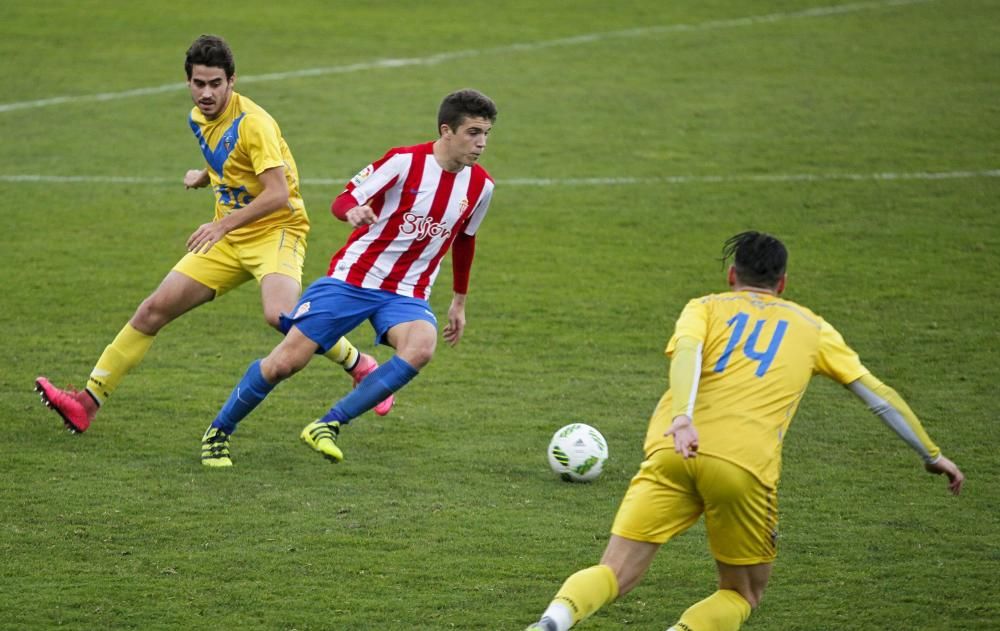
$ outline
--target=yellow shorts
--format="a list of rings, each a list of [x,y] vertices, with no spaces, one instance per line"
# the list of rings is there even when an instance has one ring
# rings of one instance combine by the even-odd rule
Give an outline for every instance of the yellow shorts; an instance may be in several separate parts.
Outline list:
[[[748,471],[726,460],[702,454],[686,460],[671,449],[662,449],[655,452],[641,464],[639,472],[634,476],[618,511],[612,529],[613,534],[630,539],[661,544],[688,529],[704,512],[710,549],[717,560],[732,565],[750,565],[773,562],[776,556],[777,522],[777,491],[766,487]]]
[[[175,265],[173,269],[213,289],[217,297],[253,278],[259,282],[267,274],[278,273],[294,278],[301,286],[301,281],[306,244],[305,234],[282,229],[270,232],[258,238],[234,243],[224,239],[213,246],[209,252],[202,254],[188,253]]]

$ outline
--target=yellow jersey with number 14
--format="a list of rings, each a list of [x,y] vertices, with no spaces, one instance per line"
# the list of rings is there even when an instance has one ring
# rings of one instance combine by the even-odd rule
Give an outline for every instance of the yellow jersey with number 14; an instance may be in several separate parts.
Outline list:
[[[210,182],[216,196],[215,217],[216,221],[249,204],[263,189],[257,176],[266,170],[277,167],[283,167],[289,191],[289,202],[287,206],[229,233],[226,238],[235,242],[245,241],[274,230],[289,229],[303,236],[309,231],[309,222],[299,188],[299,178],[295,162],[276,122],[269,114],[250,99],[234,91],[225,110],[213,120],[207,120],[197,107],[193,107],[189,117],[189,123],[207,162]]]
[[[747,469],[768,487],[775,488],[780,474],[781,447],[786,433],[813,374],[823,374],[842,384],[848,384],[868,373],[857,355],[831,325],[805,307],[766,293],[740,291],[709,295],[689,301],[679,318],[665,354],[671,356],[680,337],[691,337],[701,342],[701,361],[692,418],[699,435],[699,453],[721,458]],[[672,423],[672,392],[668,390],[661,399],[651,419],[645,445],[646,456],[662,448],[673,449],[673,438],[662,436]]]

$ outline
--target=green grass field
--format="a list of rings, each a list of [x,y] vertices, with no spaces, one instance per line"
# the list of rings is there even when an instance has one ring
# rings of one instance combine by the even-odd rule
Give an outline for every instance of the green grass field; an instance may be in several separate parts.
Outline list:
[[[752,631],[1000,629],[1000,458],[997,454],[1000,293],[1000,4],[984,0],[838,2],[834,0],[548,2],[194,3],[7,0],[0,12],[0,185],[5,219],[0,300],[5,361],[0,376],[0,629],[520,629],[537,617],[565,577],[599,559],[618,501],[640,461],[645,424],[666,383],[665,343],[687,299],[725,287],[718,255],[725,237],[751,227],[782,236],[791,252],[788,296],[826,316],[861,354],[867,366],[906,397],[938,444],[969,476],[961,498],[948,496],[944,480],[923,473],[917,456],[842,388],[818,379],[807,395],[784,450],[780,554],[766,598],[744,627]],[[465,338],[456,349],[441,345],[433,363],[401,393],[391,417],[365,415],[343,434],[346,463],[334,467],[300,444],[297,432],[349,389],[350,380],[322,359],[275,391],[234,436],[232,470],[204,470],[198,460],[201,435],[249,361],[266,353],[279,338],[264,325],[256,288],[248,285],[170,325],[85,434],[70,436],[31,390],[37,374],[81,387],[103,348],[182,254],[186,237],[212,214],[210,193],[183,190],[182,175],[203,163],[185,120],[191,102],[182,84],[184,50],[203,31],[227,36],[237,56],[238,88],[273,113],[295,153],[313,223],[305,277],[318,278],[348,233],[326,210],[345,180],[389,147],[433,139],[439,98],[455,88],[477,87],[496,99],[501,112],[483,162],[498,186],[478,242]],[[714,568],[700,525],[665,547],[641,586],[579,628],[664,630],[692,603],[714,591]],[[543,451],[553,431],[572,420],[591,423],[608,437],[612,458],[596,484],[565,485],[549,472]],[[443,270],[432,304],[443,315],[450,298],[450,269]],[[366,324],[351,339],[384,361]]]

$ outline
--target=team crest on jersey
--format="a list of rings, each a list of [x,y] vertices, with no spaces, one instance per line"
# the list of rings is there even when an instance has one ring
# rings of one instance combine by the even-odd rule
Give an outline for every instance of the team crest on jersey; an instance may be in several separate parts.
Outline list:
[[[469,203],[467,198],[463,198],[460,202],[458,206],[459,212],[463,214],[468,207]]]
[[[224,145],[227,152],[231,152],[233,148],[233,138],[230,134],[226,134],[222,140]]]
[[[311,304],[308,300],[300,305],[293,316],[293,319],[296,319],[309,312]]]
[[[355,186],[359,186],[372,174],[374,170],[372,165],[369,165],[361,171],[351,179],[351,183]]]

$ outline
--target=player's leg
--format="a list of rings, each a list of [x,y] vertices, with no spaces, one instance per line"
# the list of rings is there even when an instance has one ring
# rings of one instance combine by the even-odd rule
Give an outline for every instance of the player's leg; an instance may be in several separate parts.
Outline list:
[[[308,444],[331,460],[338,461],[342,458],[319,448],[319,444],[331,444],[336,441],[341,427],[395,393],[413,379],[432,358],[437,342],[436,318],[426,301],[383,292],[356,288],[334,280],[345,304],[370,305],[370,320],[376,332],[376,343],[386,342],[397,350],[391,359],[364,378],[351,393],[341,399],[322,417],[304,428],[300,436]],[[318,435],[322,440],[314,440]]]
[[[711,595],[688,608],[682,615],[680,620],[667,631],[737,631],[753,610],[758,606],[770,576],[772,564],[766,563],[744,566],[731,565],[717,561],[719,576],[719,589]]]
[[[541,631],[565,631],[587,618],[620,596],[624,595],[637,584],[648,568],[660,547],[660,544],[634,540],[612,534],[599,564],[579,571],[567,578],[537,623],[529,628]]]
[[[265,321],[272,327],[281,330],[280,315],[290,313],[297,303],[301,289],[301,279],[306,246],[306,239],[304,234],[282,229],[273,232],[251,242],[239,246],[241,259],[245,267],[259,280]],[[355,386],[379,365],[372,355],[362,354],[346,337],[341,337],[323,356],[340,365],[351,375]],[[394,402],[390,396],[375,406],[376,413],[383,416],[389,413]]]
[[[565,631],[617,598],[626,594],[638,584],[662,544],[694,524],[703,510],[690,469],[676,453],[664,450],[652,454],[642,465],[632,480],[616,516],[611,537],[599,565],[578,572],[567,579],[538,622],[528,628],[540,631]]]
[[[236,430],[239,422],[254,410],[267,396],[277,384],[305,367],[319,348],[318,344],[293,326],[278,345],[263,359],[252,362],[205,433],[202,440],[202,463],[207,466],[220,467],[231,466],[230,447],[230,437]]]
[[[385,337],[389,344],[396,348],[396,353],[390,360],[366,377],[351,393],[339,400],[319,422],[344,425],[373,407],[377,403],[400,389],[416,376],[420,370],[431,360],[436,346],[437,332],[435,325],[423,319],[393,325],[386,333]]]
[[[705,501],[706,528],[711,549],[717,561],[719,576],[718,590],[686,610],[672,629],[677,630],[736,631],[760,602],[769,578],[772,564],[776,556],[777,502],[775,490],[764,487],[749,471],[729,462],[700,454],[696,459],[698,463],[699,486]]]
[[[192,309],[214,298],[216,291],[197,280],[174,269],[163,280],[156,290],[141,303],[129,321],[104,350],[94,367],[83,391],[57,389],[44,376],[36,379],[36,387],[45,403],[59,413],[70,431],[82,432],[88,428],[100,406],[104,404],[127,374],[140,363],[151,346],[157,333],[170,322]]]

